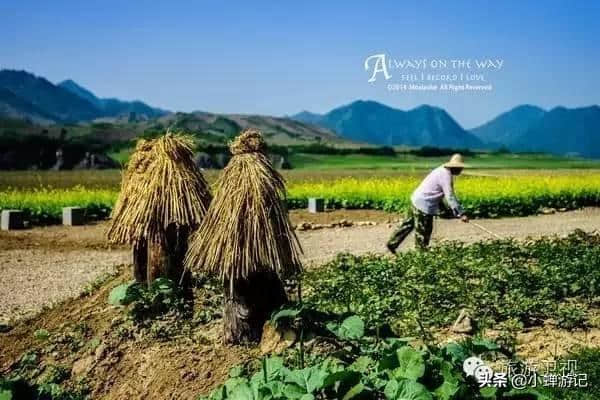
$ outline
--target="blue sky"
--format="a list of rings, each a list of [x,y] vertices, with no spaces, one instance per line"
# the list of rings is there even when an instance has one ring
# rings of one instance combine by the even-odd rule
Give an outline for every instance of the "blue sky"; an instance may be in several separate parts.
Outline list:
[[[408,109],[425,103],[443,107],[466,128],[473,127],[519,104],[527,103],[549,108],[559,105],[574,107],[600,103],[600,80],[598,74],[600,62],[600,1],[428,1],[410,2],[388,1],[254,1],[250,2],[222,1],[45,1],[19,0],[0,3],[0,68],[23,69],[57,82],[69,77],[102,97],[136,98],[169,110],[253,113],[283,115],[305,110],[324,112],[357,99],[373,99],[401,109]],[[389,92],[382,78],[374,83],[367,83],[370,74],[362,68],[365,58],[375,53],[385,53],[393,58],[464,59],[500,58],[504,60],[503,69],[485,76],[494,86],[494,91],[482,93]]]

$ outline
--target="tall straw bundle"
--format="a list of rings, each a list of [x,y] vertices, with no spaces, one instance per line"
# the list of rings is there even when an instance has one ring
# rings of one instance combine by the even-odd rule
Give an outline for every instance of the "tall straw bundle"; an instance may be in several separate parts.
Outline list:
[[[265,154],[266,145],[260,133],[255,130],[246,130],[229,146],[233,156],[217,183],[217,191],[208,211],[197,232],[192,236],[185,262],[187,268],[204,270],[219,276],[223,281],[225,293],[224,316],[224,342],[237,343],[260,340],[264,323],[273,311],[286,302],[287,298],[281,278],[301,271],[300,253],[301,249],[290,222],[284,202],[285,188],[283,178],[274,168]]]
[[[146,281],[149,285],[157,277],[166,277],[183,283],[184,279],[183,258],[186,252],[189,234],[199,225],[209,206],[211,198],[207,183],[193,161],[192,140],[188,137],[168,134],[153,140],[140,140],[124,174],[120,194],[112,213],[112,219],[106,235],[111,243],[132,243],[133,253],[133,273],[138,282]]]
[[[225,281],[230,281],[248,278],[253,272],[272,271],[283,277],[301,271],[300,254],[301,250],[298,240],[291,226],[284,202],[285,192],[285,184],[283,178],[273,167],[265,153],[266,145],[259,131],[248,129],[236,138],[230,146],[233,157],[224,170],[218,182],[215,197],[199,229],[192,238],[185,263],[188,268],[205,270],[217,275]]]
[[[169,225],[195,227],[199,225],[209,206],[211,197],[206,180],[194,163],[191,137],[168,134],[156,139],[139,141],[129,163],[122,182],[121,192],[113,210],[107,236],[111,243],[134,243],[143,239],[151,239],[163,234]]]

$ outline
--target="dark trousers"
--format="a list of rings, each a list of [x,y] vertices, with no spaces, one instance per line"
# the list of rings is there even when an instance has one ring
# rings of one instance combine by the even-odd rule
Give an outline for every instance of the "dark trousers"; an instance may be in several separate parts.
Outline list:
[[[415,244],[418,249],[426,249],[429,244],[433,228],[433,215],[431,215],[424,213],[413,206],[409,211],[407,217],[394,231],[388,242],[388,247],[389,247],[395,250],[414,229],[415,231]]]

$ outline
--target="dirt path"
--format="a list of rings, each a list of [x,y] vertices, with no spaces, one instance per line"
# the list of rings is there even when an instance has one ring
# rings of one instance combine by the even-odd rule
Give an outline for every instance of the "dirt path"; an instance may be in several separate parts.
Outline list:
[[[87,284],[103,274],[116,270],[116,266],[130,263],[130,251],[125,247],[110,248],[102,237],[106,224],[100,223],[81,227],[67,227],[57,226],[20,231],[0,232],[0,323],[37,312],[42,307],[78,294]],[[354,254],[385,253],[385,243],[396,224],[387,221],[397,220],[397,216],[376,211],[335,211],[317,215],[294,210],[291,221],[296,224],[305,221],[316,223],[330,223],[344,219],[352,221],[374,221],[378,225],[298,231],[298,236],[304,250],[304,258],[307,265],[318,265],[331,259],[341,252],[350,252]],[[556,234],[565,234],[577,228],[589,231],[600,228],[600,207],[549,215],[491,220],[484,219],[475,221],[501,236],[520,238]],[[473,242],[490,237],[472,225],[453,220],[437,220],[434,228],[433,243],[449,239]],[[412,248],[414,241],[411,234],[400,249]]]
[[[337,228],[299,232],[299,236],[304,249],[305,261],[312,264],[318,264],[331,259],[339,252],[350,252],[354,254],[377,253],[386,253],[385,244],[397,223],[380,223],[374,226],[363,226],[348,228]],[[531,236],[536,237],[555,234],[560,235],[566,234],[578,228],[587,231],[600,229],[600,208],[589,208],[580,210],[554,214],[515,218],[489,219],[480,219],[473,221],[502,237],[510,237],[521,239]],[[445,240],[458,240],[468,243],[493,238],[472,224],[463,223],[457,220],[437,219],[434,224],[434,229],[432,237],[432,245]],[[412,233],[401,246],[400,250],[410,249],[415,245]]]
[[[93,224],[79,227],[53,226],[20,231],[0,232],[0,322],[25,316],[37,312],[43,307],[72,296],[76,296],[89,284],[102,275],[116,271],[117,266],[128,263],[129,252],[126,248],[109,246],[104,239],[105,224]]]

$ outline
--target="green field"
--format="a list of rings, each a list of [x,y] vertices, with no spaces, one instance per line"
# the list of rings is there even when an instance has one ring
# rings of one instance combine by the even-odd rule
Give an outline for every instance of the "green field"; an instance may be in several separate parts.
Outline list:
[[[413,155],[400,153],[394,156],[352,154],[347,155],[311,154],[298,153],[290,155],[290,163],[296,169],[320,170],[329,169],[337,170],[342,169],[375,169],[404,170],[408,171],[433,168],[447,161],[448,157],[420,157]],[[507,154],[481,153],[466,158],[467,166],[474,169],[562,169],[583,168],[590,169],[600,168],[600,160],[580,159],[541,154]]]
[[[367,178],[390,178],[416,174],[420,176],[429,170],[447,161],[448,157],[419,157],[414,155],[399,153],[395,156],[354,154],[344,155],[293,153],[289,158],[294,169],[281,171],[289,183],[335,180],[344,177]],[[570,174],[577,172],[585,173],[600,169],[600,160],[581,159],[539,154],[488,154],[482,153],[466,158],[467,167],[464,174],[477,176],[496,175],[501,176],[534,174],[547,172],[551,175]],[[32,171],[0,171],[0,191],[10,188],[21,189],[46,187],[57,188],[69,188],[82,185],[88,188],[119,188],[121,175],[119,170]],[[208,170],[203,172],[209,181],[213,181],[220,174],[219,170]],[[119,160],[127,160],[127,149],[118,153]]]

